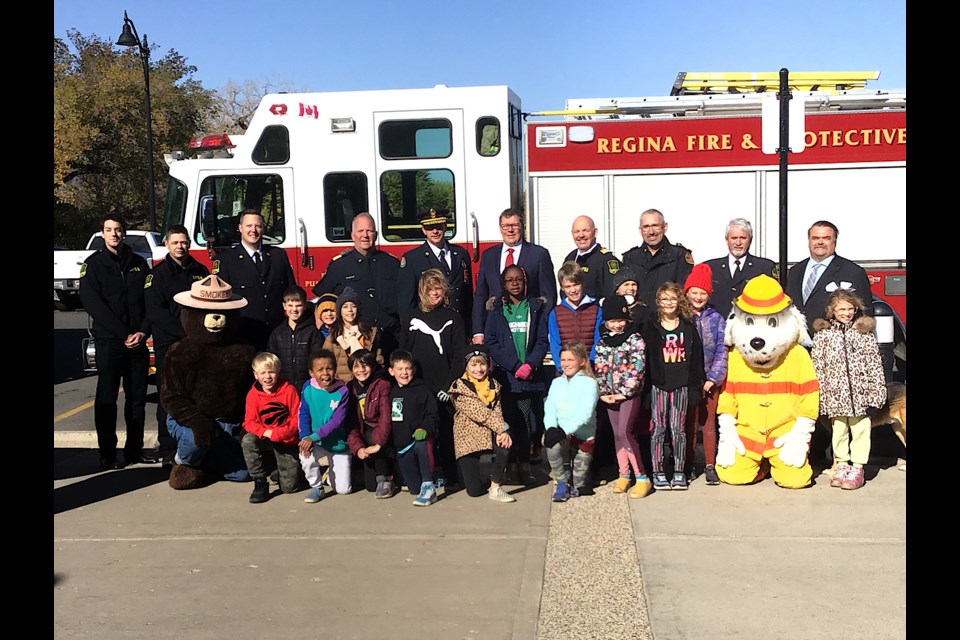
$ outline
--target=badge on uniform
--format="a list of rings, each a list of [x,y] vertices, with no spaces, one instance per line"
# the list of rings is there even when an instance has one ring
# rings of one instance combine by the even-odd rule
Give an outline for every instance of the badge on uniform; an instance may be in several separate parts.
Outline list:
[[[608,272],[612,275],[617,273],[620,268],[620,264],[618,260],[611,260],[607,262]]]
[[[219,273],[220,265],[220,260],[218,259],[213,262],[213,267],[211,273],[213,274],[217,274]]]
[[[688,264],[692,265],[694,264],[694,260],[692,256],[692,252],[687,251],[685,255],[685,259]]]
[[[152,285],[152,281],[153,277],[152,274],[149,274],[146,278],[144,286],[144,289],[148,288]]]
[[[586,265],[581,265],[581,271],[584,273],[588,273],[589,271],[589,267]]]
[[[87,269],[87,265],[88,264],[84,263],[81,265],[79,277],[80,275],[81,279],[86,273]]]
[[[400,262],[400,268],[404,268],[406,265],[406,263],[405,256],[402,256]]]

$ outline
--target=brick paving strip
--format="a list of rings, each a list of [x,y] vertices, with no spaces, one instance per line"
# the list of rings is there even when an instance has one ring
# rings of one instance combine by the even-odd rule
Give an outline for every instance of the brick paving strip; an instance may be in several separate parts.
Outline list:
[[[551,510],[538,628],[537,640],[653,640],[649,619],[627,494],[613,494],[611,485],[597,486],[595,495],[574,498],[565,503],[553,503]]]

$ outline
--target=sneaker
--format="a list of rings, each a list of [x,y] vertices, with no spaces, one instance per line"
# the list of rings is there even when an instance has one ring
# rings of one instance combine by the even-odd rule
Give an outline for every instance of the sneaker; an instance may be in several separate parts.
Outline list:
[[[507,503],[516,502],[516,498],[506,492],[502,486],[500,486],[495,488],[491,487],[488,492],[489,499],[498,502]]]
[[[322,497],[324,493],[323,486],[312,488],[304,499],[304,503],[315,503],[319,502]]]
[[[861,488],[864,483],[864,467],[855,467],[851,465],[849,467],[846,475],[842,481],[841,488],[847,490],[853,490]]]
[[[564,502],[568,500],[570,496],[569,486],[564,482],[557,482],[555,491],[552,497],[552,502]]]
[[[249,502],[254,504],[263,503],[269,500],[270,494],[267,478],[258,478],[254,480],[254,488],[249,498]]]
[[[577,498],[583,495],[590,495],[589,490],[585,487],[569,486],[569,498]]]
[[[630,483],[630,478],[620,476],[614,483],[613,487],[612,492],[618,494],[626,493]]]
[[[375,498],[380,499],[384,499],[392,497],[394,493],[393,484],[391,480],[383,480],[378,482],[375,494]]]
[[[671,489],[670,483],[667,479],[666,474],[662,472],[654,473],[652,481],[653,487],[658,490],[667,490]]]
[[[418,496],[414,499],[413,504],[415,506],[428,506],[436,502],[436,490],[435,485],[431,482],[424,482],[421,486],[421,490]]]
[[[829,485],[832,487],[842,487],[842,485],[847,476],[853,468],[852,466],[846,463],[839,463],[834,471],[834,474],[830,481]]]
[[[688,482],[686,477],[683,472],[675,472],[670,484],[671,489],[676,490],[684,490],[688,489]]]
[[[720,481],[716,470],[714,465],[707,465],[704,470],[705,482],[708,485],[719,485]]]
[[[639,499],[647,496],[652,491],[652,482],[647,478],[637,479],[637,480],[629,494],[630,498]]]

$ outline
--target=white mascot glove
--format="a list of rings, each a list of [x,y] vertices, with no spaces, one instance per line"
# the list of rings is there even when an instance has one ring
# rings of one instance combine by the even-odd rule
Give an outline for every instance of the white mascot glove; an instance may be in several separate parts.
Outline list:
[[[736,418],[728,414],[718,414],[719,431],[718,448],[716,458],[717,465],[723,467],[728,467],[733,465],[736,458],[736,454],[745,455],[746,450],[740,438],[736,428]]]
[[[782,462],[786,465],[799,468],[803,466],[806,461],[811,437],[815,427],[815,420],[804,417],[797,417],[794,428],[774,441],[774,447],[780,448],[779,456]]]

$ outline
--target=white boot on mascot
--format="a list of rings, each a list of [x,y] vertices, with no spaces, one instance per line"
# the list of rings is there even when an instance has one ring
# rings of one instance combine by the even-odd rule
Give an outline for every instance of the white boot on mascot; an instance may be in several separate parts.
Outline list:
[[[729,347],[728,376],[718,402],[719,439],[716,461],[719,479],[726,484],[743,485],[760,481],[769,473],[778,486],[795,489],[810,486],[813,472],[808,461],[809,445],[819,410],[819,385],[810,356],[801,343],[809,341],[804,317],[776,280],[765,274],[751,279],[735,302],[732,315],[726,324],[725,343]]]

